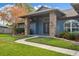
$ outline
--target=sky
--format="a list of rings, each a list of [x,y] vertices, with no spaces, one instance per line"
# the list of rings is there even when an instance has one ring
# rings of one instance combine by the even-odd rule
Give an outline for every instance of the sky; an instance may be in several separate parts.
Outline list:
[[[50,8],[63,9],[69,9],[73,7],[68,3],[32,3],[31,5],[35,8],[39,8],[41,5],[46,6]]]
[[[50,8],[63,9],[68,9],[72,8],[70,4],[68,3],[31,3],[32,6],[36,9],[38,9],[41,5],[42,7],[42,5]],[[14,5],[11,3],[0,3],[0,8],[5,6],[6,5]]]

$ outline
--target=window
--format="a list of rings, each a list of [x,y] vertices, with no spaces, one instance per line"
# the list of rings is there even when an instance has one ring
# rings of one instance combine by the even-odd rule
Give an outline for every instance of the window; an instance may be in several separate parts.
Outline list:
[[[79,22],[76,20],[69,20],[65,22],[64,27],[65,31],[70,32],[74,32],[79,31]]]

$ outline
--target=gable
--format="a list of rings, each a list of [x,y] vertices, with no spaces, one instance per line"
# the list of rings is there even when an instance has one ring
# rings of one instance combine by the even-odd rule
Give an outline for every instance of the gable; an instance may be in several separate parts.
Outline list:
[[[43,6],[42,6],[36,11],[41,11],[45,10],[50,9],[50,8]]]

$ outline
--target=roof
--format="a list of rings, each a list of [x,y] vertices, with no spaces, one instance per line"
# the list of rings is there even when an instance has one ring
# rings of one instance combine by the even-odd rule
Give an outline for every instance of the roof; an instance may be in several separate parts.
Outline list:
[[[37,10],[35,11],[40,11],[48,9],[50,9],[50,8],[43,6],[42,6]]]
[[[79,3],[73,3],[71,4],[73,8],[74,8],[77,13],[79,13]]]
[[[72,9],[62,10],[60,10],[64,13],[66,17],[77,16],[78,14],[73,8]]]
[[[7,26],[1,25],[0,24],[0,28],[9,28]]]
[[[64,13],[57,9],[51,9],[43,6],[41,7],[37,10],[34,12],[32,12],[24,16],[21,17],[23,17],[36,15],[45,14],[51,12],[49,11],[53,11],[64,15]]]
[[[78,14],[75,10],[74,8],[69,9],[65,10],[52,9],[42,6],[42,7],[39,8],[39,9],[34,12],[29,13],[28,15],[23,16],[21,17],[32,16],[36,16],[37,15],[49,13],[51,11],[53,11],[57,13],[57,15],[60,14],[65,15],[63,16],[64,18],[69,17],[69,18],[78,16]],[[61,16],[61,18],[62,18],[62,17]]]
[[[27,16],[33,15],[42,14],[48,13],[48,11],[54,11],[51,9],[45,9],[47,10],[43,10],[34,12],[28,14]]]
[[[77,15],[75,16],[65,17],[65,16],[60,19],[63,19],[67,20],[70,19],[79,19],[79,15]]]

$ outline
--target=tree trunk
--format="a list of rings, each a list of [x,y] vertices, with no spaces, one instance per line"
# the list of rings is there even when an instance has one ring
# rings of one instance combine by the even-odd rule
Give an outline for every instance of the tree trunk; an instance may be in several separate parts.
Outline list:
[[[13,36],[16,35],[16,29],[15,31],[16,27],[16,25],[15,22],[12,26],[12,34]]]

